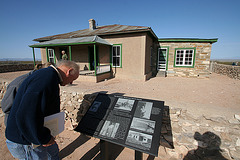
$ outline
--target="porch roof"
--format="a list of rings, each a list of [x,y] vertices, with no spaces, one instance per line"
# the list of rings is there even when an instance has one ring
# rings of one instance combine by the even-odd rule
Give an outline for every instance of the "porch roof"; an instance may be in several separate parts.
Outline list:
[[[113,45],[107,41],[103,39],[98,36],[88,36],[86,37],[75,38],[61,39],[57,39],[41,42],[31,45],[29,45],[29,47],[36,48],[48,47],[55,46],[64,46],[84,44],[95,44],[93,43],[108,45]]]

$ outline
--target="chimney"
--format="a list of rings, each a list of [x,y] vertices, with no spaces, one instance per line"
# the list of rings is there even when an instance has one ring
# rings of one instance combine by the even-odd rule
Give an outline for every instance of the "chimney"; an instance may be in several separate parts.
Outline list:
[[[96,29],[96,23],[94,19],[89,19],[89,29],[92,30]]]

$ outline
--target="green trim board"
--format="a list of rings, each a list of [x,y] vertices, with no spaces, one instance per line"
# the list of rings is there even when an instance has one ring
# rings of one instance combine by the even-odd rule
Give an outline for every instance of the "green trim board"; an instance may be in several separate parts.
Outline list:
[[[204,39],[190,38],[162,38],[158,39],[158,42],[205,42],[214,43],[218,41],[218,38],[212,39]]]
[[[33,52],[33,54],[34,66],[36,65],[35,56],[35,52],[34,48],[32,48]]]
[[[82,42],[80,43],[70,43],[56,44],[45,44],[39,45],[41,44],[37,45],[39,44],[34,45],[30,45],[29,47],[40,48],[48,47],[61,46],[69,46],[73,45],[88,44],[94,44],[97,42]]]
[[[188,48],[175,48],[174,59],[174,67],[177,68],[194,68],[195,66],[195,59],[196,55],[195,57],[196,53],[196,47],[192,47]],[[187,50],[188,49],[193,49],[194,51],[193,58],[193,62],[191,66],[184,66],[186,65],[181,66],[177,66],[175,65],[176,63],[176,51],[179,50]]]
[[[92,65],[93,61],[96,61],[96,65],[99,65],[99,57],[98,48],[97,44],[95,50],[94,47],[96,45],[90,45],[92,46],[88,46],[88,62],[89,70],[94,70],[94,67]],[[96,54],[96,60],[94,60],[94,56],[95,58],[94,54]]]
[[[96,52],[96,44],[94,44],[94,65],[95,75],[96,77],[96,66],[97,68],[96,62],[97,64],[96,59],[97,61]]]
[[[72,50],[70,45],[69,48],[69,60],[72,61]]]
[[[74,45],[87,44],[91,44],[93,43],[98,44],[109,45],[113,45],[107,41],[103,39],[98,36],[95,35],[95,36],[82,37],[76,38],[59,39],[55,39],[42,42],[40,42],[29,46],[32,47],[38,47],[42,48],[40,47],[57,46],[65,46]]]

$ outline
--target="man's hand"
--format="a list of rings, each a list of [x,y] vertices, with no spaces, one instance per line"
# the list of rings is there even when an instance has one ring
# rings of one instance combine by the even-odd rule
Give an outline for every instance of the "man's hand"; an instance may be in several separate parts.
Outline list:
[[[52,145],[56,143],[55,138],[53,137],[51,137],[50,141],[46,144],[42,145],[43,147],[47,147]]]

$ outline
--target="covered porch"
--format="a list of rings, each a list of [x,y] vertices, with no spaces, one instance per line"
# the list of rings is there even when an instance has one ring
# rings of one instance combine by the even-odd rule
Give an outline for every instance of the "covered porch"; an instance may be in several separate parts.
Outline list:
[[[78,80],[83,80],[99,82],[112,77],[112,60],[111,56],[112,48],[112,44],[101,38],[97,36],[89,36],[87,37],[74,38],[66,39],[57,39],[46,41],[41,42],[28,46],[32,48],[33,52],[34,66],[35,64],[35,48],[40,48],[41,52],[42,59],[42,63],[50,62],[54,64],[58,61],[62,59],[61,52],[63,49],[67,54],[68,60],[76,62],[80,67],[79,77]]]

